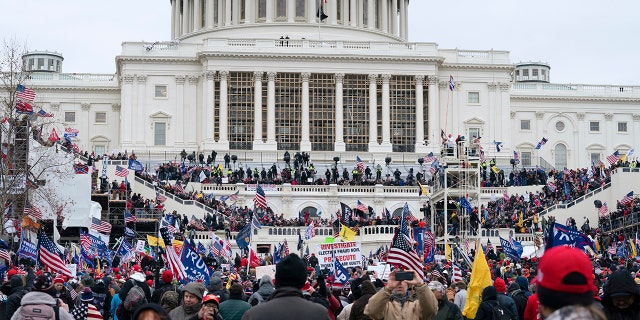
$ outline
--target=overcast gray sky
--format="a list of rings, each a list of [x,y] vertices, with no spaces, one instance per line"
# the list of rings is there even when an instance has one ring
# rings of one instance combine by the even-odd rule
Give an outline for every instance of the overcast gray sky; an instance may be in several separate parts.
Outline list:
[[[511,62],[530,61],[542,61],[551,64],[551,81],[559,83],[618,84],[639,84],[638,75],[640,68],[640,25],[638,17],[640,1],[634,0],[540,0],[536,1],[504,0],[467,0],[445,1],[412,0],[409,7],[410,13],[409,33],[411,42],[433,42],[446,49],[486,50],[493,49],[511,51]],[[64,55],[63,72],[115,73],[115,56],[121,52],[121,43],[125,41],[143,41],[170,40],[170,0],[121,0],[99,1],[65,0],[0,0],[0,28],[3,39],[15,38],[28,44],[28,49],[58,51]]]

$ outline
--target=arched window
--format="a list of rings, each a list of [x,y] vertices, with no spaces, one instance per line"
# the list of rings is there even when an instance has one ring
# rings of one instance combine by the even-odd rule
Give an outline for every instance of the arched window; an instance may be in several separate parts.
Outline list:
[[[310,218],[315,218],[319,217],[317,208],[309,206],[304,208],[303,208],[300,213],[300,215],[303,219],[305,215],[305,213],[308,213]]]
[[[561,143],[560,143],[555,146],[555,168],[559,169],[560,170],[566,167],[567,165],[567,149],[565,145]]]

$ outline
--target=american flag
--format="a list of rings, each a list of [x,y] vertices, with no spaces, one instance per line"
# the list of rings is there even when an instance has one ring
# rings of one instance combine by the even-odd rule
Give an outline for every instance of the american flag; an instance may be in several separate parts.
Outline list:
[[[364,170],[364,164],[359,157],[360,156],[356,156],[356,163],[357,169],[361,174]]]
[[[482,148],[482,146],[480,146],[480,153],[479,151],[480,161],[482,163],[486,163],[486,160],[484,152]]]
[[[8,265],[12,264],[11,263],[11,255],[9,251],[4,249],[0,249],[0,259],[3,259],[8,262]]]
[[[467,255],[470,251],[469,243],[469,239],[467,238],[466,237],[464,243],[465,253],[467,253]]]
[[[80,233],[80,243],[82,248],[85,252],[90,253],[91,251],[92,243],[87,233],[81,232]]]
[[[125,223],[133,223],[137,222],[137,218],[133,215],[131,214],[129,210],[126,210],[124,214],[124,217]]]
[[[42,213],[40,209],[35,206],[31,205],[27,206],[25,206],[24,210],[24,214],[28,215],[36,221],[38,221],[42,220]]]
[[[129,172],[127,169],[118,165],[116,168],[115,175],[121,177],[127,177]]]
[[[407,204],[404,205],[402,215],[406,220],[413,222],[413,221],[417,221],[417,218],[411,214],[410,210],[409,209]]]
[[[454,263],[452,263],[452,273],[451,282],[454,283],[458,282],[459,281],[463,281],[464,279],[462,276],[462,272],[461,267]]]
[[[260,185],[256,185],[256,194],[254,198],[254,202],[256,206],[257,207],[262,208],[266,210],[267,208],[266,195],[263,189]]]
[[[39,260],[41,264],[45,266],[48,271],[54,271],[67,276],[72,277],[71,273],[61,258],[62,254],[53,242],[41,231],[38,236],[39,241],[38,244],[38,250]]]
[[[37,116],[42,117],[53,117],[55,116],[51,113],[45,112],[45,111],[41,109],[41,110],[36,113]]]
[[[556,187],[553,183],[554,182],[548,182],[546,185],[548,189],[552,192],[555,192],[557,188]]]
[[[164,203],[167,199],[167,197],[157,191],[156,192],[156,202],[159,203]]]
[[[455,84],[454,79],[452,75],[450,75],[449,88],[452,92],[454,90],[455,86]]]
[[[516,164],[516,165],[520,163],[519,155],[517,151],[514,150],[513,153],[514,160],[514,164]]]
[[[436,158],[433,153],[434,152],[430,152],[429,154],[424,157],[424,163],[430,163],[436,160]]]
[[[167,221],[166,219],[163,219],[161,223],[161,225],[162,227],[167,229],[168,233],[172,235],[178,232],[178,229]]]
[[[608,212],[608,207],[606,202],[605,201],[599,209],[599,212],[601,217],[605,217],[605,216]]]
[[[615,164],[620,158],[620,156],[619,151],[616,150],[615,152],[610,155],[606,157],[607,160],[610,164],[611,165]]]
[[[434,235],[430,231],[426,231],[424,234],[424,257],[428,256],[431,252],[435,245],[435,239]]]
[[[632,203],[634,199],[634,195],[633,191],[631,191],[623,197],[620,201],[621,204],[626,204],[624,205],[630,204]]]
[[[315,237],[316,231],[315,225],[313,221],[311,221],[311,222],[308,226],[305,231],[305,240],[308,240],[314,237]]]
[[[68,282],[65,286],[72,300],[75,300],[78,295],[77,293],[69,283]]]
[[[608,254],[609,253],[613,255],[615,255],[617,251],[617,246],[615,242],[613,243],[612,243],[608,250]]]
[[[91,225],[91,229],[103,233],[108,234],[110,233],[112,228],[111,224],[105,221],[101,221],[101,220],[94,217],[92,217]]]
[[[229,196],[229,200],[230,200],[234,202],[238,200],[239,196],[239,190]]]
[[[387,256],[387,263],[392,264],[399,265],[416,271],[421,278],[424,278],[424,273],[420,259],[417,253],[410,244],[408,229],[406,220],[408,216],[404,215],[409,212],[407,203],[405,203],[405,209],[403,209],[403,216],[400,223],[400,227],[396,232],[392,241],[392,243]]]
[[[185,192],[183,187],[181,183],[182,182],[176,181],[176,182],[174,186],[174,190],[176,194],[181,194]]]
[[[219,256],[223,248],[223,245],[219,242],[221,241],[213,241],[211,246],[210,249],[212,253],[216,256]]]
[[[178,280],[186,279],[187,277],[185,268],[180,258],[173,247],[171,241],[167,241],[171,238],[170,237],[166,228],[161,228],[160,230],[163,238],[165,242],[165,261],[167,262],[169,269],[175,275]]]
[[[367,206],[362,203],[361,201],[357,200],[357,204],[356,209],[366,214],[368,214],[369,211]]]
[[[490,241],[490,239],[488,239],[486,247],[487,252],[491,251],[492,249],[493,251],[493,246]]]
[[[289,247],[286,239],[285,238],[284,243],[282,246],[281,252],[281,256],[284,257],[288,256],[290,253]]]
[[[439,161],[436,159],[431,165],[429,171],[432,176],[435,175],[435,174],[437,170],[439,165]]]
[[[33,99],[34,101],[36,95],[34,91],[33,90],[22,85],[18,85],[16,89],[15,98],[19,100],[24,100],[29,102],[33,102]]]
[[[444,284],[447,282],[445,276],[437,269],[433,269],[431,272],[431,278],[435,280],[440,281]]]
[[[67,133],[75,134],[79,133],[79,130],[74,128],[65,127],[65,130],[63,130]]]
[[[193,214],[189,222],[189,225],[193,226],[196,229],[201,231],[205,229],[203,223],[199,220],[201,219],[196,218]]]
[[[223,247],[222,254],[228,257],[231,257],[232,253],[232,246],[230,241],[229,238],[226,238]]]

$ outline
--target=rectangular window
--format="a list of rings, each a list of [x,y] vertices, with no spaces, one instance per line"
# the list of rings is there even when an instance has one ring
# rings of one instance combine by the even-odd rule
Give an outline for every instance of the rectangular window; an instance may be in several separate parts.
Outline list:
[[[538,69],[532,69],[532,76],[537,77],[538,75]]]
[[[522,152],[520,154],[522,166],[531,166],[532,153],[530,152]]]
[[[167,86],[165,85],[155,85],[155,98],[167,98]]]
[[[530,125],[530,120],[521,120],[520,122],[521,130],[531,130]]]
[[[96,155],[101,155],[105,154],[106,149],[104,145],[98,145],[94,146],[94,151]]]
[[[299,18],[303,18],[305,17],[306,7],[306,0],[296,0],[296,17]]]
[[[627,122],[618,122],[618,132],[627,132]]]
[[[600,161],[600,153],[590,153],[590,157],[591,163],[598,165]]]
[[[54,66],[54,61],[53,59],[49,59],[48,63],[49,61],[48,70],[51,71],[55,71]]]
[[[522,72],[523,76],[527,77],[528,75],[529,77],[529,71],[530,70],[526,69],[521,70],[524,72]]]
[[[76,119],[75,114],[76,116],[75,112],[69,111],[67,112],[65,112],[65,118],[64,116],[65,122],[70,123],[74,123],[76,122],[75,117]]]
[[[104,124],[108,121],[107,120],[106,112],[96,112],[95,115],[95,123],[100,124]]]
[[[468,92],[468,104],[479,104],[479,92]]]
[[[597,121],[590,121],[589,124],[589,128],[590,132],[598,132],[600,131],[599,122]]]
[[[166,123],[162,122],[155,122],[154,125],[154,145],[158,146],[162,146],[166,145]]]
[[[469,132],[468,136],[472,138],[470,139],[473,139],[473,137],[480,137],[480,129],[478,128],[468,128]]]
[[[37,69],[39,70],[43,70],[44,69],[45,61],[44,63],[44,58],[38,58],[38,65]]]

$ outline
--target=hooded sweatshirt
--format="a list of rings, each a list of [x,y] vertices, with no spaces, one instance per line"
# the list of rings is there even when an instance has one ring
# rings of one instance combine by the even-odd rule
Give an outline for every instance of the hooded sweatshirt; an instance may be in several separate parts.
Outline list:
[[[640,287],[635,282],[631,276],[629,271],[625,270],[615,271],[610,277],[608,281],[605,285],[601,303],[605,309],[608,319],[640,319]],[[635,296],[635,302],[626,309],[620,309],[614,306],[612,299],[612,296],[617,294],[627,294]]]
[[[52,307],[57,305],[57,301],[50,295],[46,293],[37,291],[33,291],[24,295],[24,296],[21,302],[21,307],[17,309],[15,313],[14,312],[10,320],[17,320],[21,318],[21,314],[22,306],[28,305],[32,305],[41,304],[52,306]],[[59,308],[59,320],[74,320],[74,317],[72,315],[62,308]]]

